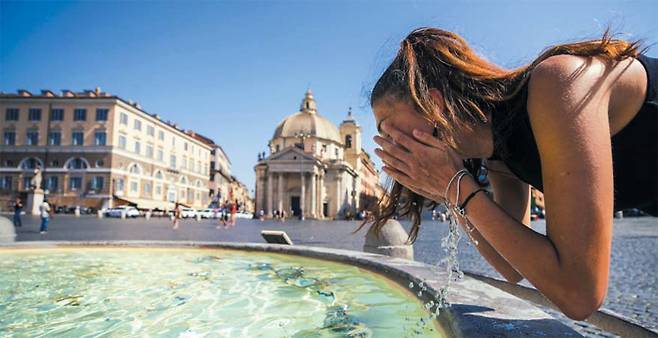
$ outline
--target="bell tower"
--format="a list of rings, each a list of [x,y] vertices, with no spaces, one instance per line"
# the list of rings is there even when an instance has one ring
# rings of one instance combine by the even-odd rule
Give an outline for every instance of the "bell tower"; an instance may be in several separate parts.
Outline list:
[[[359,157],[362,151],[361,140],[361,129],[355,120],[352,115],[351,107],[349,107],[348,113],[346,119],[342,121],[339,127],[341,138],[344,148],[345,159],[355,170],[359,171]]]

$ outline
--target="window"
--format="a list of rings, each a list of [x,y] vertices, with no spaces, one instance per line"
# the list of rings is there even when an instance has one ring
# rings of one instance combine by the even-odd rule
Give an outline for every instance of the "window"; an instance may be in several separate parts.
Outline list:
[[[96,109],[96,121],[106,121],[108,120],[108,116],[109,110],[107,109],[102,109],[98,108],[100,109]]]
[[[76,145],[79,146],[83,145],[84,141],[84,133],[81,131],[73,131],[72,134],[71,139],[72,137],[72,145]]]
[[[188,143],[186,142],[184,142],[184,150],[187,151],[188,151]]]
[[[123,192],[124,188],[124,179],[120,178],[117,178],[115,181],[115,191],[119,191]]]
[[[64,109],[62,109],[56,108],[58,109],[52,109],[50,112],[50,120],[53,121],[63,121],[64,117]]]
[[[31,129],[27,131],[26,136],[26,144],[29,145],[38,145],[39,141],[39,131],[35,129]]]
[[[82,186],[82,177],[71,177],[69,181],[69,190],[73,191],[80,190]]]
[[[170,158],[170,168],[172,169],[176,169],[176,157],[175,155],[171,155]]]
[[[106,131],[102,130],[99,130],[95,132],[95,145],[100,146],[105,146],[107,137]]]
[[[155,129],[152,125],[148,125],[147,128],[147,135],[152,136],[154,136],[155,130]]]
[[[126,148],[126,137],[123,135],[119,135],[118,142],[118,144],[119,148],[125,150]]]
[[[163,176],[161,172],[159,171],[157,171],[155,175],[155,178],[158,179],[163,179]]]
[[[136,140],[134,143],[134,153],[139,154],[141,153],[141,144],[140,142]]]
[[[23,179],[23,189],[26,190],[30,188],[31,186],[31,181],[32,177],[30,176],[24,176]]]
[[[68,162],[67,169],[78,170],[83,170],[88,168],[87,164],[83,159],[79,158],[74,158]]]
[[[0,189],[5,190],[11,190],[12,188],[12,177],[10,176],[2,176],[4,177],[0,177]]]
[[[130,166],[129,171],[132,175],[133,174],[139,175],[141,172],[140,167],[136,164],[134,164]]]
[[[17,108],[7,108],[6,111],[5,116],[5,120],[8,121],[18,121],[19,117],[19,109]]]
[[[35,158],[29,158],[25,160],[23,160],[21,165],[21,169],[25,170],[29,170],[34,169],[38,167],[40,167],[40,162]]]
[[[181,169],[187,169],[187,156],[185,155],[183,155],[181,163]],[[192,161],[192,166],[189,167],[190,170],[194,169],[193,168],[193,163]]]
[[[104,161],[102,160],[97,160],[95,164],[97,168],[98,166],[99,168],[104,166]]]
[[[155,187],[155,191],[156,195],[161,195],[162,191],[162,189],[161,185],[156,185]]]
[[[134,129],[137,130],[141,131],[142,127],[142,125],[141,120],[139,120],[135,119],[134,122]]]
[[[95,176],[92,178],[91,185],[91,189],[100,191],[101,190],[103,189],[104,183],[104,177],[102,176]]]
[[[57,130],[51,130],[48,136],[48,145],[54,145],[58,146],[61,145],[61,132]]]
[[[59,161],[57,160],[52,160],[50,166],[54,167],[59,166]]]
[[[279,152],[280,150],[280,145],[278,144],[277,143],[275,152]]]
[[[162,130],[158,130],[158,139],[160,140],[164,140],[164,132]]]
[[[40,121],[41,119],[41,109],[37,108],[30,108],[28,112],[28,120],[31,121]]]
[[[120,124],[127,125],[128,125],[128,115],[125,113],[121,112],[120,115]]]
[[[3,143],[5,145],[15,145],[16,141],[16,134],[14,130],[8,130],[4,132]]]
[[[158,149],[157,154],[157,160],[161,162],[163,162],[164,161],[163,156],[163,151],[162,149]]]
[[[46,189],[47,189],[52,192],[52,191],[56,191],[58,188],[58,177],[56,176],[48,176],[48,177],[46,181]]]
[[[74,121],[86,121],[86,109],[80,108],[74,110]]]
[[[130,188],[131,192],[137,192],[138,190],[138,182],[134,181],[131,181],[130,184]]]
[[[346,135],[345,138],[345,144],[346,148],[351,148],[352,146],[352,135]]]
[[[153,146],[149,144],[147,144],[146,148],[146,152],[145,154],[147,158],[152,158],[153,156]]]
[[[339,157],[339,150],[338,148],[334,148],[335,152],[336,159],[337,158]]]
[[[151,189],[151,184],[149,183],[145,183],[144,186],[144,192],[148,194],[151,194],[152,190]]]

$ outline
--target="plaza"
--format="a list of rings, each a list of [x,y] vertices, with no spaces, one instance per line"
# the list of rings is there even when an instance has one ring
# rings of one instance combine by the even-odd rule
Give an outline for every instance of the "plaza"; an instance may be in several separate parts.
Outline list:
[[[361,251],[364,243],[365,228],[356,234],[351,233],[360,223],[356,221],[305,221],[291,220],[284,222],[239,219],[236,226],[228,229],[216,229],[217,220],[184,220],[178,230],[174,231],[168,218],[136,219],[100,219],[90,216],[57,215],[52,219],[48,235],[40,235],[38,231],[38,217],[24,217],[24,226],[17,229],[16,241],[105,241],[123,240],[176,241],[210,241],[248,243],[264,243],[259,232],[264,229],[285,231],[290,237],[294,244]],[[615,219],[612,254],[608,292],[603,308],[611,310],[656,331],[658,320],[658,274],[651,268],[658,257],[658,249],[655,245],[658,229],[655,217]],[[414,245],[415,260],[434,265],[446,255],[440,247],[440,239],[447,234],[447,223],[425,220],[417,241]],[[468,241],[464,236],[459,244],[459,262],[463,271],[501,278]],[[572,321],[557,312],[543,309],[588,337],[610,336],[586,323]],[[545,232],[545,221],[537,221],[532,224],[535,231]],[[521,285],[531,286],[524,280]]]

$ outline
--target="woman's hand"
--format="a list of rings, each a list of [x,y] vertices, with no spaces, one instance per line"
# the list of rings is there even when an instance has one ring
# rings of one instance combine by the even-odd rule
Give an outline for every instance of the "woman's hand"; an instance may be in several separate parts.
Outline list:
[[[441,142],[430,134],[414,129],[412,138],[384,121],[382,125],[383,131],[390,136],[390,140],[379,136],[374,136],[374,141],[383,148],[375,149],[375,153],[382,159],[385,165],[382,169],[396,181],[416,193],[428,199],[439,202],[445,201],[445,190],[448,182],[455,173],[463,168],[463,162],[451,148]]]

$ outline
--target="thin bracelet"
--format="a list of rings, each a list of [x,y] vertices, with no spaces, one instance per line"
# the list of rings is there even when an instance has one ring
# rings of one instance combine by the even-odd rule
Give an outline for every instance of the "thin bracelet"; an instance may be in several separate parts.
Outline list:
[[[465,209],[468,203],[477,193],[482,191],[486,193],[486,189],[482,188],[480,188],[469,194],[469,195],[464,201],[461,205],[458,205],[455,207],[458,213],[464,218],[466,213]]]
[[[461,174],[460,175],[457,179],[456,186],[457,184],[456,192],[456,196],[454,206],[458,206],[459,202],[460,186],[461,181],[464,176],[469,175],[469,174],[470,173],[466,172]]]
[[[449,189],[452,183],[457,176],[462,172],[467,172],[467,170],[465,169],[461,169],[456,172],[449,181],[446,187],[444,196],[445,196],[446,203],[449,204],[449,199],[448,197]]]

